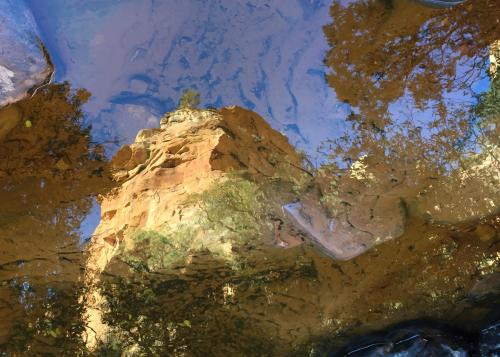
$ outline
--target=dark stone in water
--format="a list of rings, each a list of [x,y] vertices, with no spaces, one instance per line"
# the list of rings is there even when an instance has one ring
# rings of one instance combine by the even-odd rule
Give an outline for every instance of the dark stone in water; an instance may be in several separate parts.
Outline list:
[[[416,0],[417,2],[427,6],[439,8],[447,7],[451,7],[460,4],[464,2],[464,0]]]
[[[464,335],[447,327],[439,326],[441,327],[434,326],[430,323],[422,324],[410,325],[393,329],[389,332],[384,332],[365,337],[354,347],[352,345],[335,354],[335,356],[364,357],[371,356],[390,357],[445,356],[450,356],[463,357],[470,356],[475,344]]]
[[[334,356],[359,357],[375,356],[380,357],[406,357],[429,356],[452,356],[456,357],[477,356],[485,357],[500,356],[500,323],[494,324],[476,333],[465,333],[449,326],[431,322],[413,323],[393,328],[389,331],[378,333],[365,337],[335,353],[330,354]]]
[[[500,322],[493,325],[482,330],[480,334],[479,345],[479,356],[500,356]]]
[[[32,14],[23,1],[19,0],[1,0],[0,5],[0,20],[2,24],[0,28],[0,44],[2,49],[0,59],[0,107],[20,100],[28,93],[33,92],[40,86],[49,81],[53,70],[52,64],[39,38],[37,26]]]

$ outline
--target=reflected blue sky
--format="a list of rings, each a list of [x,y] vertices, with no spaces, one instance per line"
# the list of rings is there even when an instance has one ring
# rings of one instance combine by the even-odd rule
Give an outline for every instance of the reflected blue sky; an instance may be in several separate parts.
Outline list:
[[[312,154],[322,141],[342,131],[346,108],[337,101],[334,92],[325,84],[323,59],[327,46],[321,27],[328,22],[329,0],[274,0],[258,1],[236,0],[164,0],[138,1],[130,0],[102,1],[54,0],[50,1],[30,0],[30,5],[41,29],[43,38],[53,56],[57,69],[57,80],[68,80],[76,87],[84,87],[94,94],[86,108],[97,139],[104,141],[117,137],[122,142],[131,142],[140,128],[157,126],[163,113],[174,109],[183,90],[192,87],[200,92],[203,106],[219,107],[236,104],[256,111],[269,121],[272,126],[288,136],[292,144]]]
[[[75,88],[84,87],[94,95],[85,108],[88,122],[92,124],[94,139],[99,142],[109,142],[117,138],[120,145],[131,142],[140,128],[159,126],[159,120],[164,113],[174,109],[184,88],[195,88],[200,92],[203,106],[219,107],[234,104],[257,111],[274,127],[286,135],[292,144],[306,151],[312,158],[313,163],[322,162],[315,151],[324,140],[335,138],[346,131],[344,119],[350,107],[338,101],[333,90],[328,87],[324,78],[326,69],[323,63],[327,46],[322,26],[332,21],[328,12],[330,0],[127,0],[27,0],[39,25],[43,40],[52,55],[56,68],[56,81],[69,80]],[[391,105],[390,110],[398,117],[424,122],[433,117],[430,111],[416,111],[411,98],[403,98]],[[99,220],[99,207],[94,201],[93,210],[81,226],[83,239],[90,236]],[[465,99],[462,93],[448,94],[448,100],[461,102]],[[478,92],[487,89],[489,81],[485,79],[473,88]],[[119,145],[107,145],[108,153],[112,154]]]

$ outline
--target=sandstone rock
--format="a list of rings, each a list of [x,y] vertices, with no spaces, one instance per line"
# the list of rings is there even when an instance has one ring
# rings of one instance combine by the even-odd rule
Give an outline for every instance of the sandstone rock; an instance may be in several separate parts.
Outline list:
[[[148,129],[144,129],[140,130],[135,139],[135,141],[136,143],[145,142],[156,134],[162,130],[158,128],[150,128]]]
[[[341,215],[336,219],[329,219],[317,204],[297,202],[284,206],[284,210],[288,215],[302,230],[308,234],[312,242],[316,246],[327,255],[335,259],[348,260],[361,254],[371,247],[372,236],[368,233],[356,229],[348,223],[345,215]]]
[[[167,128],[170,124],[185,122],[202,122],[217,114],[216,110],[203,110],[188,108],[182,108],[173,112],[167,113],[160,121],[160,127],[163,129]]]
[[[100,274],[121,249],[133,249],[135,245],[134,238],[138,232],[172,232],[177,235],[186,232],[185,237],[177,242],[179,252],[194,239],[199,241],[199,249],[205,249],[212,244],[207,232],[195,229],[200,224],[197,220],[198,201],[191,198],[227,181],[233,171],[244,170],[254,183],[273,177],[280,165],[290,166],[290,175],[295,171],[301,173],[302,160],[284,136],[271,128],[261,117],[250,111],[235,106],[217,111],[209,110],[183,109],[168,114],[162,121],[161,129],[143,130],[137,135],[136,142],[121,148],[112,160],[115,180],[121,181],[121,185],[101,199],[101,222],[94,232],[89,249],[89,258],[87,263],[86,282],[90,288],[99,281]],[[100,320],[99,305],[103,298],[91,288],[91,294],[84,299],[89,301],[87,311],[89,320],[88,339],[90,348],[105,335],[105,327]],[[233,244],[229,238],[223,241],[216,238],[212,240],[218,247],[213,248],[224,256],[231,256]],[[259,185],[243,181],[239,188],[252,190]],[[229,226],[235,222],[226,219],[225,223]],[[251,193],[245,199],[256,200]],[[229,233],[222,231],[217,233],[223,235]],[[222,221],[228,217],[219,217]]]
[[[131,170],[144,163],[145,163],[149,156],[149,153],[145,146],[141,143],[136,143],[131,146],[131,155],[129,161],[125,164],[124,168],[128,170]]]
[[[327,171],[320,170],[316,180],[322,191],[321,202],[301,199],[300,203],[293,205],[285,206],[285,210],[288,214],[311,238],[316,245],[322,246],[322,250],[335,259],[347,260],[355,257],[365,252],[375,245],[400,236],[404,233],[407,217],[405,198],[412,195],[413,188],[401,185],[406,179],[404,172],[395,169],[384,162],[377,161],[375,157],[362,157],[338,175],[333,175]],[[314,218],[304,219],[309,216]]]
[[[111,161],[111,164],[114,169],[119,169],[124,168],[125,164],[129,161],[132,155],[132,150],[130,146],[128,145],[123,145],[117,152],[113,157]]]
[[[334,259],[345,260],[351,259],[365,252],[375,245],[400,236],[404,233],[404,229],[406,214],[399,198],[387,197],[364,197],[366,202],[361,202],[355,206],[345,205],[335,217],[330,219],[318,203],[308,200],[285,205],[284,210],[300,229],[309,235],[314,245],[318,246],[323,252]]]
[[[500,52],[500,41],[498,40],[497,40],[490,45],[489,50],[489,58],[490,62],[489,69],[489,73],[490,77],[494,78],[497,76],[498,66],[499,68]]]
[[[276,169],[272,162],[274,157],[283,157],[291,164],[297,167],[301,167],[301,159],[284,136],[273,130],[258,114],[236,107],[230,107],[218,111],[208,110],[182,109],[168,115],[167,118],[177,118],[163,125],[162,129],[144,130],[139,134],[135,143],[121,147],[112,160],[112,164],[121,179],[125,177],[123,170],[129,170],[127,181],[111,195],[102,200],[102,221],[95,233],[94,245],[99,245],[100,237],[107,232],[116,232],[124,229],[124,236],[138,229],[157,229],[166,223],[182,219],[179,214],[179,210],[189,193],[200,193],[216,180],[232,170],[245,170],[256,177],[269,177]],[[143,164],[138,173],[129,171]],[[255,142],[253,136],[260,136],[263,141]],[[107,213],[111,211],[116,212],[110,220]]]

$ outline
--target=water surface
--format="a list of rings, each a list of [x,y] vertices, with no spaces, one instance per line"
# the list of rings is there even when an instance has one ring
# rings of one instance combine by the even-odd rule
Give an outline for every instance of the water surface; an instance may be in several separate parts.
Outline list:
[[[179,1],[29,1],[28,2],[56,68],[56,83],[17,104],[21,121],[0,146],[0,354],[5,355],[119,355],[126,350],[132,355],[322,355],[346,343],[352,337],[404,321],[423,318],[448,322],[472,333],[495,319],[499,286],[498,150],[499,82],[494,61],[498,53],[498,5],[491,1],[468,1],[453,8],[429,8],[412,1],[354,1],[292,0],[239,1],[205,0]],[[108,160],[122,144],[132,143],[139,129],[158,126],[163,113],[174,110],[184,89],[197,89],[203,108],[237,104],[258,113],[308,156],[316,190],[301,191],[324,206],[330,217],[349,206],[359,225],[371,199],[398,198],[407,203],[404,234],[345,262],[336,261],[309,244],[286,250],[267,247],[244,251],[245,263],[240,271],[206,252],[197,252],[190,263],[158,270],[131,268],[126,259],[115,259],[101,276],[100,292],[108,301],[102,315],[112,332],[107,342],[91,353],[85,340],[85,300],[90,286],[83,281],[87,267],[84,252],[99,219],[98,196],[113,187]]]

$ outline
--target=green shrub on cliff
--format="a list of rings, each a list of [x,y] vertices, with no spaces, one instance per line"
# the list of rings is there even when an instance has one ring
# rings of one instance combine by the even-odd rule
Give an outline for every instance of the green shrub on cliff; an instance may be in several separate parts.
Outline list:
[[[142,231],[137,233],[133,239],[134,245],[130,248],[123,248],[121,253],[122,259],[135,269],[153,271],[171,268],[174,264],[186,262],[192,254],[208,251],[214,256],[225,260],[232,264],[236,263],[237,258],[234,254],[233,247],[240,246],[257,239],[267,223],[266,215],[269,211],[269,206],[263,192],[258,184],[240,177],[232,177],[216,182],[211,188],[200,194],[192,195],[189,200],[192,205],[192,210],[186,216],[181,223],[164,227],[161,231]]]
[[[240,241],[245,241],[254,237],[258,234],[267,211],[268,207],[264,194],[257,184],[248,180],[241,178],[231,178],[215,185],[210,189],[199,195],[199,202],[201,210],[203,213],[203,226],[209,231],[227,238],[231,237]]]
[[[184,108],[197,109],[200,104],[200,95],[196,90],[192,89],[186,89],[188,90],[184,90],[179,101],[178,108],[180,109]]]

